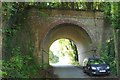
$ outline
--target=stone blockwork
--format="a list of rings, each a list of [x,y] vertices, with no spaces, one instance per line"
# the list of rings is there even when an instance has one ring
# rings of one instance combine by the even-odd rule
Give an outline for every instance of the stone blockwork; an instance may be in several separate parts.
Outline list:
[[[104,26],[103,13],[98,11],[84,11],[60,10],[52,10],[44,9],[40,10],[34,9],[30,9],[32,10],[29,10],[27,15],[26,22],[29,25],[25,25],[30,27],[33,34],[33,37],[35,41],[35,49],[34,54],[37,58],[39,62],[49,63],[48,54],[49,48],[52,43],[56,40],[62,38],[66,38],[72,40],[77,46],[78,51],[79,55],[79,62],[82,66],[82,62],[84,58],[89,56],[93,56],[93,54],[96,54],[92,51],[90,51],[94,48],[96,48],[96,49],[100,47],[102,39],[103,28]]]

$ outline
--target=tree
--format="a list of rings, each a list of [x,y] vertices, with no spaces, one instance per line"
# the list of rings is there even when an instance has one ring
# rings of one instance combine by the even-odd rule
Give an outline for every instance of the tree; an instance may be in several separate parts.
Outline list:
[[[120,9],[120,2],[118,3],[113,3],[111,4],[112,8],[111,6],[112,10],[111,8],[112,16],[112,25],[114,32],[113,30],[114,34],[114,38],[115,48],[115,56],[116,60],[117,74],[118,78],[120,78],[120,46],[119,48],[120,44],[120,13],[119,15]]]
[[[49,55],[49,59],[51,63],[57,63],[59,61],[59,57],[53,54],[53,53],[50,49]]]

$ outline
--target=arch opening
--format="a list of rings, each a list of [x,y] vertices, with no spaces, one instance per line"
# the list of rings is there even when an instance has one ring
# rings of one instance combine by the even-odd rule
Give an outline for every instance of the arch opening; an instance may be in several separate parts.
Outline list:
[[[78,53],[79,63],[82,67],[84,58],[94,55],[95,53],[90,51],[91,47],[93,44],[92,45],[92,40],[86,31],[81,27],[77,25],[69,23],[62,23],[64,24],[60,24],[56,26],[55,26],[47,32],[43,41],[43,42],[42,46],[45,51],[49,52],[49,49],[53,42],[59,39],[68,39],[74,41],[75,46],[76,45]],[[44,55],[48,58],[43,60],[46,62],[48,62],[49,65],[49,55],[45,55],[47,54]]]
[[[73,43],[75,42],[69,39],[63,38],[62,39],[58,39],[52,43],[52,44],[49,49],[49,64],[53,66],[69,66],[74,65],[75,66],[79,66],[78,59],[78,53],[76,45]]]

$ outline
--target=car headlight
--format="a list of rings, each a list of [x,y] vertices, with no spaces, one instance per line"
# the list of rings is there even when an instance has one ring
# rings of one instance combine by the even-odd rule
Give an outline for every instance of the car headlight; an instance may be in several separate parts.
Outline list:
[[[96,70],[96,67],[91,67],[92,70]]]
[[[107,70],[108,69],[111,67],[107,66]]]

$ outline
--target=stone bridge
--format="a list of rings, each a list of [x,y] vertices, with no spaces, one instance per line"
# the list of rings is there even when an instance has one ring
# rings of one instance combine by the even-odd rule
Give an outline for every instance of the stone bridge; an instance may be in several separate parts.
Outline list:
[[[96,55],[96,52],[97,52],[99,55],[99,50],[102,44],[103,38],[104,24],[103,13],[99,11],[82,11],[68,10],[64,10],[46,9],[40,9],[42,10],[34,9],[30,9],[26,15],[28,16],[25,19],[26,24],[24,26],[26,27],[27,25],[29,29],[32,33],[31,37],[32,36],[33,37],[35,49],[33,54],[35,55],[37,59],[40,63],[42,62],[48,64],[49,64],[49,53],[48,55],[49,49],[50,47],[53,42],[59,39],[64,38],[71,40],[72,40],[77,47],[78,52],[79,62],[82,66],[83,65],[82,63],[84,58],[87,57],[91,56]],[[95,53],[95,49],[96,51]]]

